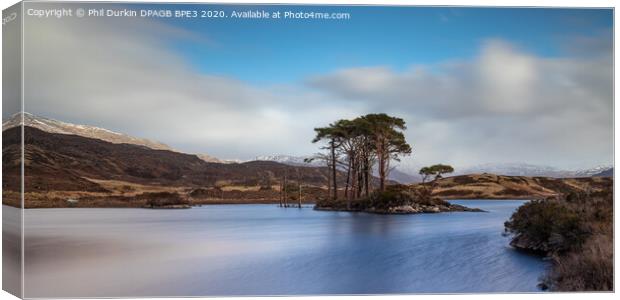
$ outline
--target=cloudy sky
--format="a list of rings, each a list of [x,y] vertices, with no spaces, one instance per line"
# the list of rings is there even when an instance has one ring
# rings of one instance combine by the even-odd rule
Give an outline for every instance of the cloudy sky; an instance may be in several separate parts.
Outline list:
[[[341,118],[351,118],[371,112],[385,112],[405,119],[409,127],[405,135],[415,151],[408,161],[415,164],[448,163],[461,167],[487,163],[523,162],[571,169],[613,163],[612,10],[525,9],[322,7],[289,7],[267,6],[236,8],[293,11],[350,12],[351,20],[255,20],[209,19],[187,20],[130,18],[39,19],[28,16],[25,27],[25,110],[35,114],[75,123],[94,125],[133,135],[158,140],[187,153],[206,153],[224,159],[251,159],[255,156],[277,154],[306,155],[316,152],[318,147],[311,143],[314,128]],[[222,9],[229,13],[234,8],[210,6],[197,7],[174,5],[170,9]]]

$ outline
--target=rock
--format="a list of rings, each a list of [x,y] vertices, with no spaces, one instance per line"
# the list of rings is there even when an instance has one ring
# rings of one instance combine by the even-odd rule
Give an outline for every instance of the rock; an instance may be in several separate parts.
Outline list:
[[[460,205],[454,204],[452,204],[448,210],[451,211],[456,211],[475,212],[488,212],[478,208],[471,208]]]
[[[417,213],[420,211],[410,205],[404,205],[402,206],[392,207],[387,210],[391,213],[404,214],[408,214]]]
[[[398,206],[396,207],[391,207],[389,210],[390,212],[395,213],[406,213],[410,211],[412,209],[411,206]]]
[[[555,248],[559,248],[565,243],[565,239],[563,235],[554,232],[550,234],[548,242],[550,247]]]
[[[514,237],[510,243],[511,246],[517,249],[538,253],[545,253],[550,250],[548,246],[544,243],[536,241],[530,238],[526,235],[521,234]]]
[[[70,199],[66,199],[66,202],[69,207],[75,207],[78,203],[79,201],[75,199],[69,198]]]
[[[423,212],[428,213],[439,213],[440,211],[439,207],[435,206],[423,206]]]
[[[549,285],[548,284],[544,282],[540,282],[537,286],[543,291],[545,291],[549,289]]]

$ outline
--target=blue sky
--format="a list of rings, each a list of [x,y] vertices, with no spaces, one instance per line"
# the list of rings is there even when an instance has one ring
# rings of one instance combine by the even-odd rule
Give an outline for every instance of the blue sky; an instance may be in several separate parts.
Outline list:
[[[351,20],[293,20],[124,18],[26,19],[25,54],[27,112],[68,122],[92,125],[163,142],[185,153],[204,153],[224,159],[250,159],[266,154],[311,155],[321,147],[311,142],[315,127],[324,126],[336,120],[380,111],[406,119],[409,129],[404,133],[415,153],[404,162],[418,166],[445,162],[458,168],[487,163],[526,163],[571,169],[613,164],[613,17],[611,9],[472,8],[303,6],[201,6],[163,4],[148,6],[128,5],[132,8],[223,10],[227,13],[252,9],[333,12],[350,12]],[[92,7],[119,8],[108,4],[91,3]],[[46,7],[59,4],[28,3],[33,6]]]
[[[172,20],[170,24],[195,32],[210,40],[213,44],[193,43],[174,43],[170,46],[180,53],[198,69],[208,73],[226,75],[249,82],[260,83],[277,83],[297,81],[309,76],[349,67],[375,65],[389,66],[395,70],[402,70],[411,65],[436,63],[441,61],[469,59],[476,55],[480,44],[484,39],[497,38],[508,40],[527,51],[536,55],[549,57],[566,55],[566,50],[573,37],[606,34],[611,35],[612,11],[600,9],[577,9],[487,8],[377,7],[309,6],[304,7],[268,6],[234,7],[235,10],[260,9],[271,11],[299,10],[329,12],[348,12],[353,17],[349,20],[256,20],[212,19]],[[232,7],[179,5],[173,7],[181,9],[207,9],[231,11]]]

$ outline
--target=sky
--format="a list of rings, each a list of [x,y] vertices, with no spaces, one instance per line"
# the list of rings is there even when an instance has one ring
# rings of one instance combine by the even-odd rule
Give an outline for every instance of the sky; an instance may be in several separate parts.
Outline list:
[[[54,19],[27,17],[25,25],[25,108],[31,113],[68,122],[92,125],[160,141],[186,153],[204,153],[224,159],[247,159],[272,154],[308,155],[319,151],[319,145],[311,143],[315,127],[325,126],[335,120],[382,112],[403,118],[407,123],[406,137],[414,151],[405,161],[418,166],[445,162],[458,168],[490,163],[528,163],[571,169],[613,164],[613,11],[600,9],[462,8],[446,7],[251,6],[178,5],[124,6],[90,4],[94,8],[164,9],[237,10],[344,12],[351,14],[350,20],[313,20],[199,19],[95,17]]]

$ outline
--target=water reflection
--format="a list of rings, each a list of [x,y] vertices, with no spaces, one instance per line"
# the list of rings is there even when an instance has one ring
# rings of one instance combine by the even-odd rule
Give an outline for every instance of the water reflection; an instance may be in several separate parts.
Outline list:
[[[148,296],[252,295],[416,293],[435,292],[519,292],[536,291],[537,278],[544,271],[544,264],[540,259],[518,253],[509,248],[507,238],[501,235],[504,222],[522,201],[469,201],[467,205],[487,209],[490,213],[456,213],[388,216],[356,213],[314,211],[310,208],[281,208],[271,205],[239,205],[205,206],[188,210],[100,209],[60,209],[26,210],[26,250],[25,257],[26,297]]]

